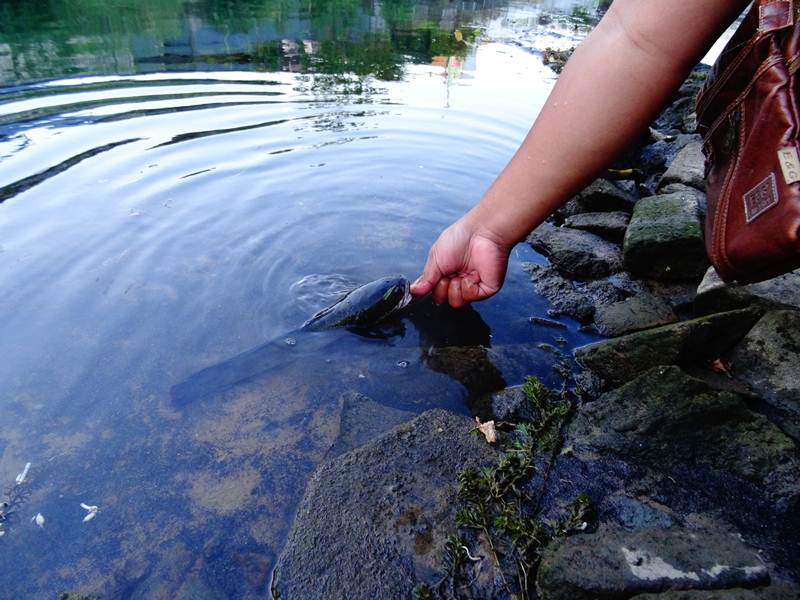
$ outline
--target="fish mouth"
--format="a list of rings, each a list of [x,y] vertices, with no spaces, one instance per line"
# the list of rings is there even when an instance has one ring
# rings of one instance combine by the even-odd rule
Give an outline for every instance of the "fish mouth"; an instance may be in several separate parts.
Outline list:
[[[404,282],[404,293],[403,297],[400,301],[397,306],[397,310],[404,308],[410,303],[413,298],[410,289],[411,282],[407,278]]]

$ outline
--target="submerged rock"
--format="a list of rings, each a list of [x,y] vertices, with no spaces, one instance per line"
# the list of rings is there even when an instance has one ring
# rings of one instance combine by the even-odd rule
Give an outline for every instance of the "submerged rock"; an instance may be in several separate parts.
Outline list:
[[[708,263],[706,256],[697,200],[686,193],[672,193],[645,198],[637,204],[625,235],[623,250],[625,267],[634,275],[660,280],[675,280],[698,279],[705,273]]]
[[[341,407],[339,434],[329,452],[329,456],[333,457],[365,444],[395,426],[410,420],[416,415],[412,412],[396,409],[376,402],[364,395],[355,391],[347,391],[340,397]]]
[[[434,584],[441,576],[445,541],[455,530],[457,475],[466,466],[479,467],[493,460],[495,451],[480,438],[470,434],[475,424],[468,418],[440,410],[433,410],[424,413],[408,423],[398,426],[372,442],[320,465],[310,481],[286,545],[277,563],[273,583],[273,594],[280,599],[340,599],[410,598],[412,590],[417,583]]]
[[[769,584],[769,573],[757,553],[732,534],[690,529],[640,529],[633,532],[606,526],[593,535],[578,535],[563,539],[546,550],[538,573],[537,586],[543,600],[599,600],[631,597],[641,593],[671,590],[702,590],[762,586]]]
[[[618,246],[590,233],[566,227],[558,227],[546,222],[537,227],[526,240],[539,252],[548,257],[552,264],[564,275],[579,279],[596,279],[620,271],[622,267],[622,256]]]
[[[594,343],[576,349],[574,353],[579,364],[589,369],[614,386],[630,380],[654,366],[663,365],[700,363],[705,360],[719,357],[741,340],[762,314],[756,309],[742,309],[694,319],[630,334],[617,338]]]

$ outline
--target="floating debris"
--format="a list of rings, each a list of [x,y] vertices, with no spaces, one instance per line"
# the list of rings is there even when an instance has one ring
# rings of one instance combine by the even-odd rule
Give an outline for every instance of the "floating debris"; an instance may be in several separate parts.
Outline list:
[[[83,509],[87,511],[87,513],[83,520],[84,523],[89,521],[93,519],[98,513],[99,507],[95,505],[88,505],[82,502],[81,501],[80,505]]]
[[[21,485],[24,481],[29,471],[32,462],[27,462],[22,472],[16,476],[16,485]]]
[[[292,346],[296,345],[297,341],[296,338],[290,337],[289,337],[284,340],[284,341],[287,345]]]
[[[45,523],[45,519],[43,515],[39,512],[35,516],[31,518],[31,522],[36,524],[37,525],[41,528],[43,528]]]
[[[409,361],[403,360],[401,360],[397,362],[396,365],[401,368],[407,368],[409,365]]]

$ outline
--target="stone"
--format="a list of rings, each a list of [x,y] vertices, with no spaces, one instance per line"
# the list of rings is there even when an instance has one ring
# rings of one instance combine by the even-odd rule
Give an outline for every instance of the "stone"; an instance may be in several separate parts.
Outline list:
[[[673,193],[644,198],[637,203],[624,239],[623,252],[625,268],[633,275],[642,277],[669,281],[701,278],[708,267],[697,201],[683,193]]]
[[[796,449],[795,443],[763,415],[752,412],[748,407],[745,398],[735,393],[713,389],[704,382],[688,375],[677,366],[655,367],[619,388],[602,395],[599,399],[580,407],[569,429],[568,443],[577,451],[616,456],[625,461],[646,465],[652,469],[669,473],[697,470],[709,472],[709,478],[729,477],[758,486],[774,505],[783,512],[794,509],[800,499],[800,463],[795,459]]]
[[[544,553],[537,578],[537,586],[542,600],[610,600],[616,598],[629,598],[637,594],[670,590],[707,590],[764,585],[769,584],[769,573],[757,553],[746,545],[734,534],[681,528],[665,529],[658,528],[629,531],[605,526],[595,534],[568,537],[548,546]]]
[[[550,306],[549,315],[554,316],[568,316],[581,323],[591,322],[595,309],[594,304],[587,294],[575,288],[574,283],[563,277],[552,265],[544,265],[532,263],[526,263],[524,267],[531,277],[536,292],[548,300]]]
[[[508,422],[531,421],[535,416],[535,412],[531,403],[525,394],[521,385],[506,388],[491,395],[491,401],[492,413],[495,419]]]
[[[695,142],[702,142],[702,137],[698,135],[679,134],[673,138],[663,139],[659,139],[643,147],[640,152],[638,158],[640,167],[646,174],[656,174],[661,175],[678,154],[680,150],[690,143]]]
[[[445,542],[455,531],[455,514],[457,506],[457,474],[467,466],[480,467],[496,460],[494,449],[471,432],[475,423],[467,417],[437,409],[423,413],[413,420],[395,428],[369,443],[321,464],[310,480],[285,547],[278,560],[271,590],[276,598],[320,598],[339,599],[409,598],[416,584],[435,585],[444,571]]]
[[[557,269],[565,276],[580,279],[597,279],[622,270],[622,254],[617,246],[591,233],[563,227],[558,227],[546,222],[537,227],[526,239],[534,249],[546,256]]]
[[[699,142],[691,142],[681,149],[670,164],[660,181],[658,186],[660,191],[662,187],[672,183],[679,183],[705,191],[704,164],[705,160],[702,151],[702,144]]]
[[[703,591],[692,590],[680,591],[670,591],[654,594],[642,594],[634,596],[631,600],[797,600],[800,595],[800,591],[797,587],[786,584],[780,584],[752,589],[741,588]]]
[[[642,500],[625,495],[613,495],[606,499],[606,504],[609,515],[620,525],[628,529],[657,528],[668,528],[676,525],[676,521],[667,511],[657,508]]]
[[[632,379],[652,367],[661,365],[702,363],[706,360],[719,357],[740,341],[762,315],[758,309],[741,309],[685,321],[590,344],[576,349],[573,354],[580,365],[591,370],[612,385],[618,385]]]
[[[678,318],[668,303],[657,296],[649,293],[642,293],[621,301],[597,307],[595,313],[594,321],[598,331],[602,335],[609,337],[614,337],[632,332],[676,322]]]
[[[653,125],[657,129],[679,133],[683,131],[682,129],[686,115],[694,109],[694,101],[692,97],[688,96],[680,96],[660,114]]]
[[[697,289],[696,285],[692,282],[661,282],[653,280],[646,281],[646,288],[653,294],[667,302],[673,309],[687,312],[689,314],[693,314],[692,308],[696,297]],[[724,312],[721,310],[712,312]]]
[[[734,283],[727,284],[723,282],[712,266],[709,268],[697,289],[697,294],[694,304],[695,311],[699,314],[705,314],[745,307],[751,305],[758,305],[768,309],[786,308],[800,310],[800,269],[762,282],[746,285],[741,285]]]
[[[611,212],[589,213],[582,213],[570,216],[565,221],[564,225],[571,228],[587,231],[609,241],[621,243],[628,225],[630,218],[630,214],[620,211],[615,211]]]
[[[339,434],[329,452],[329,457],[336,456],[366,443],[395,426],[410,420],[416,415],[412,412],[396,409],[376,402],[366,396],[355,391],[346,391],[340,398],[341,406]]]
[[[662,194],[680,193],[688,196],[696,201],[698,206],[701,222],[704,222],[707,214],[707,198],[705,192],[681,183],[672,183],[666,185],[658,191]]]
[[[736,379],[746,382],[755,393],[777,411],[776,416],[781,427],[796,439],[800,440],[800,311],[772,311],[762,317],[739,344],[731,356],[732,369]]]
[[[606,179],[597,179],[577,194],[574,198],[569,201],[562,212],[569,215],[585,212],[623,211],[627,213],[631,212],[636,201],[636,197]]]

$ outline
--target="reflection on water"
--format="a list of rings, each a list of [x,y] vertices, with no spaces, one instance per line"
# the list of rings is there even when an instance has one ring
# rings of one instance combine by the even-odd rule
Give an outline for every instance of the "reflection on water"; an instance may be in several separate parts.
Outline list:
[[[353,286],[396,272],[415,277],[437,232],[474,203],[515,150],[553,84],[553,73],[539,60],[543,47],[574,45],[594,19],[594,2],[313,2],[184,1],[8,0],[0,3],[0,309],[0,491],[7,494],[0,518],[3,597],[52,598],[65,588],[119,598],[262,598],[307,478],[321,459],[366,434],[349,430],[342,399],[361,393],[396,416],[436,406],[481,413],[481,394],[532,373],[556,383],[552,355],[536,346],[563,334],[527,322],[547,308],[534,294],[520,263],[539,259],[526,245],[516,248],[503,294],[465,312],[419,302],[377,336],[340,331],[296,336],[298,325]],[[224,365],[254,347],[263,366],[199,401],[175,405],[169,389],[211,365]],[[586,340],[571,322],[561,342],[567,348]],[[21,485],[14,483],[28,461],[32,464]],[[91,521],[81,503],[99,508]]]

